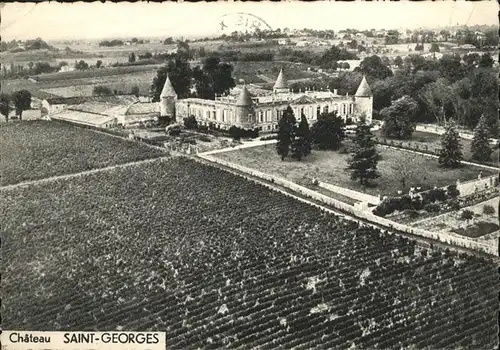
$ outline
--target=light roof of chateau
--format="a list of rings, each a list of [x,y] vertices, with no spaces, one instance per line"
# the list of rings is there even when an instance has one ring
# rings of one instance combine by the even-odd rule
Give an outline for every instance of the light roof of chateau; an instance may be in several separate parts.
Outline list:
[[[235,104],[235,106],[251,106],[253,103],[249,92],[245,85],[242,90],[242,91],[237,100]]]
[[[168,97],[177,96],[177,95],[170,80],[168,74],[163,88],[164,89],[162,89],[160,97]]]
[[[355,94],[355,96],[364,97],[371,97],[372,95],[371,89],[370,88],[368,84],[365,76],[363,76],[363,78]]]
[[[288,82],[284,75],[283,70],[282,68],[279,73],[278,77],[273,87],[273,89],[284,89],[288,88]]]

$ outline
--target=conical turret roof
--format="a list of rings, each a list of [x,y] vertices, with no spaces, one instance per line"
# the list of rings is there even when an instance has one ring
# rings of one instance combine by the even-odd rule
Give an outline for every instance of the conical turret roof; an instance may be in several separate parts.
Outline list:
[[[249,92],[246,87],[247,86],[243,86],[242,92],[240,94],[235,104],[235,106],[243,106],[247,107],[252,105],[253,103]]]
[[[288,87],[288,82],[284,75],[283,70],[282,68],[279,73],[278,77],[273,87],[273,89],[287,89]]]
[[[370,88],[368,84],[365,76],[363,76],[363,78],[355,94],[355,96],[362,97],[371,97],[372,95],[371,89]]]
[[[168,97],[177,96],[169,77],[167,73],[167,76],[163,89],[162,89],[160,97],[162,98],[164,97]]]

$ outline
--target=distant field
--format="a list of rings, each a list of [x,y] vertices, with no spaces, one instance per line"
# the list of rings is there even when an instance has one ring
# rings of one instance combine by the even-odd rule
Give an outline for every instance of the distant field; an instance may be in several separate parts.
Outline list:
[[[251,62],[232,62],[234,67],[233,76],[238,83],[238,79],[244,79],[246,83],[265,83],[266,81],[257,75],[263,75],[274,81],[275,81],[282,67],[288,80],[292,80],[296,79],[313,78],[321,75],[318,73],[307,71],[307,68],[312,66],[301,63],[296,63],[285,61],[253,61]]]
[[[394,168],[401,156],[408,154],[408,152],[391,149],[379,148],[382,158],[378,165],[381,177],[376,180],[377,187],[371,188],[362,188],[358,183],[351,180],[349,171],[346,170],[349,154],[343,154],[338,152],[313,150],[312,154],[301,161],[289,160],[282,161],[275,151],[275,144],[242,149],[215,154],[216,157],[260,171],[282,177],[302,185],[310,185],[313,177],[328,183],[375,195],[381,194],[385,195],[396,194],[398,190],[406,190],[410,187],[428,185],[440,187],[455,183],[456,179],[463,181],[477,178],[478,174],[482,170],[484,176],[495,173],[470,166],[465,166],[459,169],[446,170],[440,167],[436,159],[425,156],[411,155],[411,161],[415,171],[408,176],[406,180],[407,185],[405,189],[401,188],[401,180]]]
[[[498,274],[496,265],[488,260],[468,255],[422,248],[412,240],[358,225],[219,169],[178,157],[168,161],[115,170],[0,192],[0,216],[2,236],[2,326],[8,329],[48,331],[116,331],[165,331],[170,349],[220,348],[377,349],[497,349]]]
[[[70,79],[71,75],[62,75],[67,78],[55,80],[58,76],[51,75],[48,79],[43,79],[37,83],[24,79],[6,80],[2,81],[1,92],[11,93],[17,90],[26,89],[31,92],[33,96],[41,98],[54,97],[51,95],[64,96],[72,96],[73,92],[78,95],[91,95],[92,91],[92,85],[105,85],[111,88],[126,92],[130,92],[131,87],[135,85],[139,86],[141,94],[149,94],[150,87],[159,65],[141,67],[145,69],[134,72],[115,75],[92,77],[93,72],[89,71],[84,74],[82,78]],[[115,73],[121,72],[116,70]]]
[[[1,173],[0,185],[14,184],[19,182],[72,173],[166,155],[159,150],[154,149],[141,144],[135,143],[82,128],[62,123],[42,121],[24,121],[22,122],[12,122],[0,124],[1,153],[0,162]]]

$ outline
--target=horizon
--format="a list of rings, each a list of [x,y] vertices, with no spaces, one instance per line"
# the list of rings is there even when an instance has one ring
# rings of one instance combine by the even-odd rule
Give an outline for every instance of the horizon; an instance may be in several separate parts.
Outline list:
[[[494,1],[470,2],[461,1],[451,2],[385,2],[381,3],[353,2],[315,2],[307,3],[295,1],[277,3],[268,2],[256,3],[236,3],[232,2],[206,3],[99,3],[24,3],[2,4],[1,11],[2,19],[0,26],[3,41],[32,39],[39,37],[48,41],[71,40],[94,40],[112,38],[140,37],[144,38],[179,37],[212,37],[223,33],[219,27],[223,21],[226,27],[226,31],[239,30],[236,17],[242,15],[264,28],[331,30],[336,31],[349,28],[361,30],[374,29],[404,29],[437,28],[466,25],[489,25],[498,26],[498,3]],[[198,23],[197,27],[192,29],[191,23]]]

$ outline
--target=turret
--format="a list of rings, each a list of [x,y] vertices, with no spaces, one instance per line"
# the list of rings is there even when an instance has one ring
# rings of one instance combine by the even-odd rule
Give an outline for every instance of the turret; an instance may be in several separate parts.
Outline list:
[[[242,91],[240,94],[234,105],[235,110],[236,122],[240,127],[245,128],[253,128],[254,118],[254,106],[249,92],[244,85]]]
[[[160,95],[160,118],[167,118],[171,119],[175,118],[175,104],[177,100],[177,95],[169,78],[167,74],[167,77],[165,83]]]
[[[278,92],[276,93],[284,92],[288,92],[289,90],[288,86],[288,82],[283,72],[283,69],[281,69],[278,76],[276,81],[273,87],[273,92]]]
[[[363,78],[354,96],[354,102],[355,100],[354,109],[355,118],[357,119],[364,115],[367,124],[371,124],[372,120],[373,104],[373,95],[370,88],[365,76]]]

